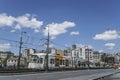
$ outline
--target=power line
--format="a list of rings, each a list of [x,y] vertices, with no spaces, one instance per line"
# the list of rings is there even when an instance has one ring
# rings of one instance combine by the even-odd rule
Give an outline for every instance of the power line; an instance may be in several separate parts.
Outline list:
[[[14,42],[18,43],[19,41],[12,40],[3,38],[0,38],[2,40],[4,40]]]
[[[52,43],[58,45],[62,47],[67,48],[66,46],[52,41],[49,41]]]
[[[2,28],[0,28],[1,31],[12,33],[15,33],[15,35],[18,34],[19,35],[21,33],[15,32],[11,32],[10,30],[6,30]]]
[[[23,44],[25,44],[37,46],[43,46],[43,43],[42,45],[38,44],[31,43],[23,42]],[[0,38],[2,40],[4,40],[12,42],[19,43],[19,41],[12,40],[4,38]]]
[[[23,35],[23,36],[27,36],[27,40],[26,41],[27,42],[29,39],[35,39],[40,41],[45,40],[45,38],[38,38],[38,37],[36,37],[35,36],[33,37],[33,36],[29,36],[29,35]],[[5,32],[8,32],[12,34],[13,33],[14,35],[17,35],[17,34],[20,35],[20,32],[10,32],[10,30],[5,30],[6,29],[0,28],[1,31],[5,31]],[[15,34],[14,33],[15,33]]]

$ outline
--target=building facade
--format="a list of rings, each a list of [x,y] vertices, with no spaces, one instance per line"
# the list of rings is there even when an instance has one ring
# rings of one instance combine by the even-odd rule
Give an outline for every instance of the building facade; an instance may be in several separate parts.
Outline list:
[[[9,51],[3,52],[1,50],[0,54],[0,58],[6,58],[10,57],[14,55],[15,54]]]

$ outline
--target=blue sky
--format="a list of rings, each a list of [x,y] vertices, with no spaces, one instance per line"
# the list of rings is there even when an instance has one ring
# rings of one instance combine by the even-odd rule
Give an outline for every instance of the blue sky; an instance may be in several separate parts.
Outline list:
[[[42,45],[45,44],[46,33],[48,33],[44,29],[44,27],[48,27],[49,26],[51,36],[51,40],[50,42],[51,46],[53,46],[59,49],[64,49],[67,47],[71,47],[71,45],[75,43],[80,46],[85,46],[89,45],[90,46],[95,50],[101,50],[105,52],[113,52],[118,51],[118,50],[120,46],[119,42],[120,38],[120,27],[119,29],[120,23],[120,1],[118,0],[33,0],[5,0],[1,0],[0,3],[0,46],[1,50],[10,50],[16,53],[17,54],[18,53],[18,49],[19,43],[15,41],[19,41],[19,37],[20,31],[25,31],[28,33],[23,35],[23,42],[27,43],[28,44],[23,44],[23,49],[28,48],[45,49],[46,48]],[[10,41],[10,40],[14,40],[14,41]]]

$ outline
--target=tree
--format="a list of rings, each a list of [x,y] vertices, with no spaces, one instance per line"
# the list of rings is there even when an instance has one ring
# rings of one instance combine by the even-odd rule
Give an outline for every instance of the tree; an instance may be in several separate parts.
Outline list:
[[[4,67],[7,67],[7,63],[8,57],[4,59],[3,62]]]

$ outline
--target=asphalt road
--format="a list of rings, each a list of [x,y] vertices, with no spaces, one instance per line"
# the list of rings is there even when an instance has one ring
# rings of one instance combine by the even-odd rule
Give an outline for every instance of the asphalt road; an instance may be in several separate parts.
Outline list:
[[[40,73],[28,74],[24,74],[20,75],[22,74],[16,75],[5,75],[5,74],[1,76],[0,75],[0,80],[66,80],[68,77],[69,79],[70,80],[70,78],[83,76],[87,77],[85,76],[90,75],[102,73],[115,71],[115,69],[100,69],[98,70],[85,70],[71,71],[56,72],[46,73]]]
[[[103,80],[120,80],[120,73],[119,73],[112,75],[104,78]]]

